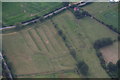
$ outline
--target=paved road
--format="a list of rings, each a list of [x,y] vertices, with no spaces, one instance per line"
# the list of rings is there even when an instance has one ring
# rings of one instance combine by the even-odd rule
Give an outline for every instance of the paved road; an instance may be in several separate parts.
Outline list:
[[[10,79],[8,80],[13,80],[12,74],[11,73],[8,67],[8,66],[5,61],[3,57],[1,51],[0,53],[0,60],[2,60],[3,65],[2,63],[4,69],[5,69],[6,72],[5,72],[8,76],[6,77]]]
[[[52,12],[44,16],[43,15],[43,19],[45,19],[49,17],[62,11],[67,9],[68,8],[72,6],[70,3],[69,6],[66,6]],[[29,23],[33,23],[40,20],[38,19],[34,19],[36,20],[29,21],[22,24],[22,25],[26,26],[25,25],[31,24]],[[9,29],[17,27],[14,25],[12,26],[11,26],[0,28],[0,30]],[[85,2],[83,3],[80,2],[72,4],[75,5],[82,6],[86,4]]]

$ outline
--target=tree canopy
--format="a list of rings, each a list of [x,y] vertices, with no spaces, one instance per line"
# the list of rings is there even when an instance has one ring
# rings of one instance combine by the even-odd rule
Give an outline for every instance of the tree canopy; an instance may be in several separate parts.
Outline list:
[[[87,64],[83,61],[79,62],[78,62],[77,66],[79,71],[80,72],[84,75],[86,75],[84,76],[88,75],[88,72],[89,68]]]

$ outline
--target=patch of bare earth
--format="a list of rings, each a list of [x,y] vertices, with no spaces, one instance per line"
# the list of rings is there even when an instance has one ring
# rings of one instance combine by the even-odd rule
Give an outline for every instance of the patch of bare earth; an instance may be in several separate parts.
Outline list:
[[[111,62],[115,64],[116,64],[117,60],[118,62],[118,57],[119,51],[118,53],[119,47],[118,46],[120,43],[120,42],[115,42],[115,43],[107,47],[105,47],[101,49],[100,50],[104,58],[107,63]]]

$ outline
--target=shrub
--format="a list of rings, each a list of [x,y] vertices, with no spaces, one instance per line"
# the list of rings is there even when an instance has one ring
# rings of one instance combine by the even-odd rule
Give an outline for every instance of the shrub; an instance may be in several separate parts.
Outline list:
[[[118,37],[118,41],[120,41],[120,34]]]
[[[82,62],[78,62],[77,67],[78,67],[78,71],[82,73],[82,74],[86,76],[87,74],[88,76],[88,72],[89,68],[87,64],[83,61]]]
[[[120,60],[118,60],[117,62],[118,74],[119,79],[120,77]]]
[[[117,69],[118,69],[116,64],[114,64],[111,62],[109,63],[108,63],[107,67],[111,76],[111,77],[115,78],[113,77],[118,77],[118,73]]]
[[[114,42],[110,39],[112,38],[105,38],[95,41],[94,46],[95,49],[99,49],[112,44]]]
[[[96,52],[98,53],[96,53],[98,57],[101,57],[102,55],[103,54],[99,51]]]
[[[19,29],[20,31],[22,27],[22,23],[16,23],[16,27],[14,28],[18,31]]]
[[[77,11],[75,11],[74,14],[77,19],[80,19],[84,17],[85,16],[81,13],[83,12]]]
[[[68,6],[69,4],[69,2],[63,2],[63,6]]]
[[[58,33],[61,37],[63,34],[62,30],[58,30]]]
[[[73,48],[72,50],[71,48],[70,53],[72,56],[72,57],[76,59],[76,52]]]

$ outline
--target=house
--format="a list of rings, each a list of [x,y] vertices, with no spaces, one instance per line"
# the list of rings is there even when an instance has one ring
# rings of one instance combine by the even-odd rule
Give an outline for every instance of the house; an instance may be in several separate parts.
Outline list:
[[[80,8],[74,7],[74,11],[78,11],[79,9]]]

